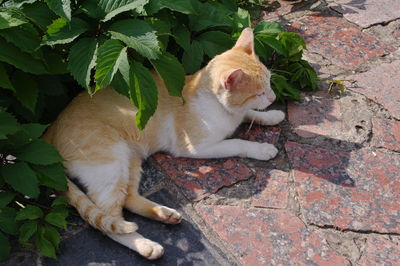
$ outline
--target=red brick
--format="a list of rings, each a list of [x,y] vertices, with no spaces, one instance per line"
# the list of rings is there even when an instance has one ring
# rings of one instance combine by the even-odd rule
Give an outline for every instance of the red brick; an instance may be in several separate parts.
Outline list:
[[[358,150],[351,152],[336,151],[288,141],[285,146],[290,161],[293,167],[294,180],[301,207],[308,223],[320,225],[329,225],[345,229],[372,231],[387,233],[400,233],[400,211],[398,205],[400,198],[400,182],[399,178],[400,168],[400,155],[364,150]]]
[[[342,14],[348,20],[364,28],[366,28],[372,25],[380,23],[384,23],[400,18],[400,1],[396,0],[385,0],[384,4],[381,0],[365,0],[361,1],[347,0],[335,0],[331,7]]]
[[[251,208],[247,209],[235,206],[204,206],[198,205],[196,208],[206,222],[218,235],[232,251],[237,258],[245,265],[349,265],[349,262],[342,256],[335,253],[318,234],[309,230],[298,217],[286,210],[278,210]]]
[[[369,35],[350,25],[343,22],[340,18],[321,15],[309,15],[293,23],[290,29],[301,34],[305,39],[307,44],[308,50],[319,54],[330,60],[334,64],[345,69],[354,69],[359,65],[369,60],[369,59],[389,53],[391,49],[381,42]]]
[[[332,137],[335,137],[337,133],[342,132],[341,110],[339,102],[327,93],[322,91],[314,93],[311,100],[307,101],[307,100],[302,103],[294,102],[288,104],[288,119],[296,134],[302,137],[308,138],[320,135]]]
[[[374,101],[384,106],[392,115],[400,120],[400,60],[396,60],[391,63],[385,63],[369,71],[349,77],[349,79],[355,80],[356,84],[353,90],[362,94]]]
[[[256,180],[255,178],[253,193],[255,193],[252,202],[252,206],[258,207],[271,208],[278,208],[283,209],[287,207],[289,195],[288,187],[289,175],[286,171],[263,169],[256,172]]]
[[[364,266],[387,265],[399,265],[400,259],[400,246],[380,236],[371,235],[367,241],[365,249],[361,258],[358,264]]]
[[[373,136],[371,142],[373,146],[378,147],[383,147],[395,151],[400,151],[400,123],[399,121],[383,119],[377,118],[372,119],[373,127]]]
[[[245,180],[253,176],[251,170],[237,159],[232,158],[228,159],[202,159],[180,158],[174,158],[173,156],[160,153],[153,155],[153,158],[157,161],[168,176],[171,179],[179,186],[186,197],[192,200],[199,200],[215,192],[225,186],[229,186],[241,180]]]

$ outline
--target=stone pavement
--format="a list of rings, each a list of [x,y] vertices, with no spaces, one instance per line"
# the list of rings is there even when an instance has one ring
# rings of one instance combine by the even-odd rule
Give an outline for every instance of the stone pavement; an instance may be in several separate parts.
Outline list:
[[[28,250],[17,251],[6,265],[261,265],[400,265],[400,0],[362,0],[278,1],[269,0],[273,7],[263,12],[263,19],[277,21],[287,28],[304,36],[309,49],[305,56],[318,71],[321,78],[352,80],[344,95],[328,94],[325,88],[318,92],[304,94],[304,102],[272,106],[286,111],[288,117],[280,126],[269,127],[242,125],[235,136],[253,141],[274,143],[281,150],[276,158],[267,162],[241,158],[198,160],[172,157],[166,154],[156,154],[147,161],[141,189],[143,193],[156,201],[178,209],[184,214],[182,225],[165,225],[130,214],[126,217],[139,223],[139,232],[165,246],[165,257],[151,263],[92,229],[75,217],[71,220],[77,224],[64,233],[59,260],[46,259]]]

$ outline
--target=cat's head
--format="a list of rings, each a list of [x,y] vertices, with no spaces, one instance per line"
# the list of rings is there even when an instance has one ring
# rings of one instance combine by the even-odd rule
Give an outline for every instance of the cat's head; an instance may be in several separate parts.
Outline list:
[[[274,101],[276,97],[270,85],[270,79],[271,73],[260,61],[255,53],[254,46],[254,38],[252,30],[246,27],[242,32],[233,48],[215,57],[209,64],[209,69],[215,83],[213,87],[214,92],[221,103],[229,110],[234,111],[238,109],[264,109]]]

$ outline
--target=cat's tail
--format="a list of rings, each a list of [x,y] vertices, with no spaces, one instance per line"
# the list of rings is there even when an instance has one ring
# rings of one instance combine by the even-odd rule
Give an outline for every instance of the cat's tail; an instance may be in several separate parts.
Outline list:
[[[69,204],[76,208],[76,209],[82,218],[95,228],[105,233],[122,234],[130,233],[135,231],[139,228],[135,223],[126,221],[121,217],[112,216],[106,213],[90,200],[90,198],[83,192],[71,181],[67,179],[69,189],[66,194]]]

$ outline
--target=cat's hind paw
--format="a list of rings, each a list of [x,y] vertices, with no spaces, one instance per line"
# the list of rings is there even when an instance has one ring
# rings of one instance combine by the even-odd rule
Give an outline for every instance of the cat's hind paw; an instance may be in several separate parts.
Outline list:
[[[182,215],[174,209],[166,207],[167,206],[156,206],[158,207],[154,207],[153,210],[156,214],[157,216],[157,220],[169,224],[178,224],[180,223],[182,219]]]
[[[140,238],[142,239],[137,239],[135,242],[136,247],[136,251],[141,255],[150,260],[154,260],[160,258],[164,253],[164,248],[159,244],[155,242],[145,238]]]

